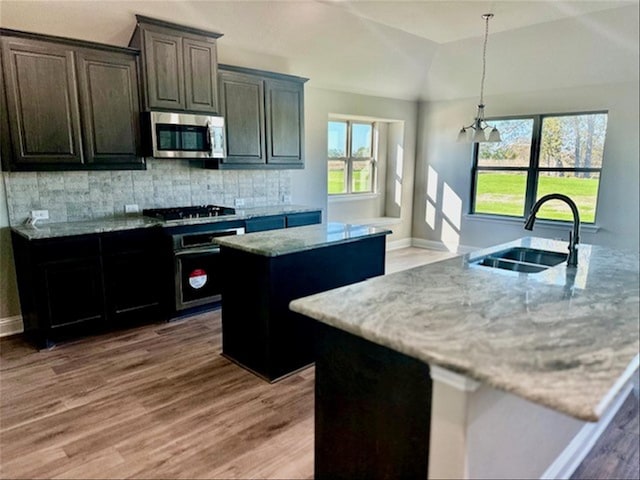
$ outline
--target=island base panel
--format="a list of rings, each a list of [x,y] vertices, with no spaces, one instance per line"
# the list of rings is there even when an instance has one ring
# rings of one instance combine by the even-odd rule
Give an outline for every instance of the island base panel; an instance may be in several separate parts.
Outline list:
[[[427,479],[430,429],[432,383],[427,365],[404,355],[334,328],[323,325],[319,327],[316,364],[315,417],[315,479],[393,479],[398,478]]]
[[[385,236],[378,236],[347,243],[328,246],[279,256],[265,256],[222,246],[222,260],[225,279],[223,283],[222,305],[223,355],[264,379],[273,382],[315,362],[316,321],[307,317],[289,310],[289,303],[295,299],[353,283],[384,274]]]

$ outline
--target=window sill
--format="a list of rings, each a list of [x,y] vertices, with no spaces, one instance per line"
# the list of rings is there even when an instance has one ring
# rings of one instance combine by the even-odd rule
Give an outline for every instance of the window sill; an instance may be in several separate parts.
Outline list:
[[[504,217],[482,214],[466,214],[464,219],[475,221],[506,224],[511,225],[518,225],[523,226],[525,219],[523,218],[511,217]],[[536,220],[535,225],[544,228],[561,230],[572,229],[572,222],[564,221],[541,220]],[[597,224],[580,224],[580,232],[596,233],[601,229]]]
[[[346,223],[354,225],[361,225],[379,227],[383,227],[387,226],[396,225],[402,223],[402,219],[398,217],[377,217],[375,218],[365,218],[350,220],[340,220],[341,223]]]
[[[363,193],[359,194],[342,194],[328,195],[328,203],[339,202],[363,200],[367,200],[374,199],[380,197],[381,193]]]

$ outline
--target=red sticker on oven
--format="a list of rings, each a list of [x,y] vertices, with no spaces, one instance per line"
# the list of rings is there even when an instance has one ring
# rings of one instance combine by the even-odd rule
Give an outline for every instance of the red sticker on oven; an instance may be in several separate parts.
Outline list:
[[[196,289],[200,289],[206,284],[207,280],[207,275],[204,269],[194,269],[189,275],[189,284],[192,288]]]

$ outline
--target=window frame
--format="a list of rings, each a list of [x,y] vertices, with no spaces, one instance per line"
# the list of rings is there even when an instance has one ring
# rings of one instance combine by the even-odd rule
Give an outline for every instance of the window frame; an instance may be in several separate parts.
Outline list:
[[[375,151],[376,146],[377,126],[376,122],[356,119],[329,118],[327,122],[327,127],[329,122],[339,123],[343,123],[347,124],[345,157],[329,157],[327,150],[327,164],[331,161],[342,161],[345,163],[346,179],[346,191],[338,193],[328,193],[328,197],[371,195],[377,193],[377,165]],[[370,157],[356,157],[352,156],[352,127],[354,124],[371,126]],[[371,189],[366,191],[353,192],[353,161],[369,161],[371,165]]]
[[[478,166],[479,143],[474,143],[472,156],[473,162],[471,174],[471,193],[469,211],[470,215],[480,215],[500,218],[523,219],[527,217],[536,201],[536,196],[539,180],[539,173],[544,172],[585,172],[598,173],[598,188],[593,222],[580,222],[589,225],[595,225],[598,213],[598,201],[600,197],[602,167],[592,167],[588,168],[582,167],[540,167],[540,153],[543,119],[550,117],[561,117],[587,115],[607,114],[607,127],[609,110],[552,113],[494,117],[486,119],[490,121],[515,120],[533,120],[529,165],[516,167],[500,166]],[[525,198],[522,217],[492,213],[476,212],[476,191],[479,171],[499,171],[526,172]],[[540,220],[562,224],[570,224],[570,221],[564,220],[541,218]],[[604,165],[604,152],[602,161]]]

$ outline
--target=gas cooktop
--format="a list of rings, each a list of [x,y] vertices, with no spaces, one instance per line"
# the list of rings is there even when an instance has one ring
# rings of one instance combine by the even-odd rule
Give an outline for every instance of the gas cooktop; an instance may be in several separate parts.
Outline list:
[[[235,209],[230,207],[211,205],[200,205],[196,206],[191,206],[153,209],[143,209],[142,214],[146,216],[157,218],[167,221],[170,220],[177,220],[195,218],[216,217],[226,215],[232,215],[236,213]]]

